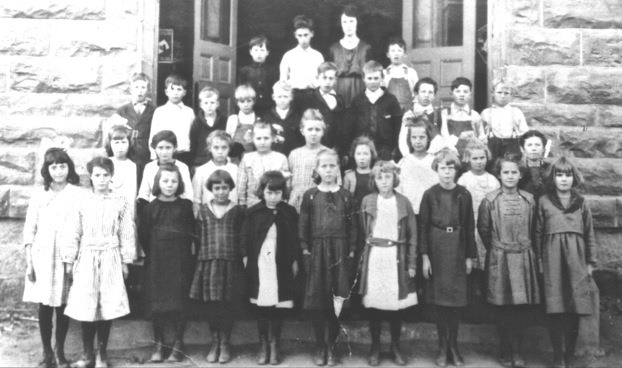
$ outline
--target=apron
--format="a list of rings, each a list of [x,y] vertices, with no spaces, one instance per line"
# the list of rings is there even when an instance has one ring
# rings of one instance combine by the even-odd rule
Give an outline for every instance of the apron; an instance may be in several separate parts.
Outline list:
[[[388,91],[396,97],[400,105],[402,113],[404,113],[407,111],[412,110],[413,104],[413,97],[411,89],[410,91],[410,86],[406,78],[402,77],[403,78],[394,78],[390,79],[387,88]],[[404,67],[404,76],[408,75],[408,68]]]
[[[251,152],[256,150],[252,141],[249,143],[245,140],[245,136],[247,131],[251,131],[253,128],[253,124],[243,124],[242,125],[238,117],[238,123],[235,132],[233,136],[233,141],[241,143],[244,147],[246,153]]]
[[[473,131],[472,122],[471,120],[458,121],[450,119],[448,119],[447,123],[448,133],[457,137],[459,137],[462,132],[469,131]],[[467,144],[469,140],[460,138],[456,144],[456,149],[458,150],[459,156],[462,158],[465,149]],[[450,113],[451,116],[451,110]]]

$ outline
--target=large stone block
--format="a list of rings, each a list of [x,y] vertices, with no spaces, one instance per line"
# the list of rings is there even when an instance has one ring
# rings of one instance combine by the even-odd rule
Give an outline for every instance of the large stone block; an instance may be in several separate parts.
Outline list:
[[[86,1],[82,0],[3,0],[0,4],[0,17],[47,19],[65,19],[88,20],[98,20],[105,19],[105,0],[90,0]]]
[[[591,209],[593,218],[593,224],[595,228],[611,228],[620,227],[620,215],[618,212],[618,197],[600,196],[587,195],[585,198],[590,209]]]
[[[546,71],[547,94],[547,102],[574,104],[622,104],[622,68],[599,68],[582,67],[578,68],[559,68]]]
[[[35,154],[27,150],[7,147],[2,147],[0,150],[0,184],[32,185],[34,181],[34,168]]]
[[[71,94],[49,93],[12,93],[0,95],[0,114],[7,115],[30,116],[34,118],[47,116],[54,117],[96,117],[100,118],[112,116],[117,108],[128,102],[130,98],[129,95],[116,93],[96,94],[85,94],[75,93]]]
[[[134,73],[140,69],[140,60],[134,55],[127,55],[124,57],[119,57],[112,60],[107,60],[102,67],[102,89],[106,91],[115,91],[120,94],[129,93],[129,82],[132,75]]]
[[[622,12],[622,3],[618,0],[584,0],[580,1],[572,0],[543,0],[543,22],[545,27],[554,28],[596,28],[600,29],[611,28],[622,28],[622,18],[619,17]]]
[[[50,55],[63,57],[112,56],[116,56],[126,50],[135,51],[137,47],[138,39],[137,28],[136,24],[133,20],[119,21],[112,21],[108,20],[103,22],[58,22],[54,28],[54,32],[51,36],[50,45]]]
[[[10,219],[6,218],[1,220],[0,221],[0,244],[22,244],[24,220],[20,219]],[[0,192],[1,192],[3,187],[0,187]],[[0,269],[0,273],[2,272]]]
[[[10,186],[0,186],[0,218],[2,218],[9,217],[10,199]]]
[[[119,94],[114,91],[111,93],[106,93],[97,95],[93,94],[84,95],[78,94],[71,94],[67,96],[65,107],[70,111],[75,111],[75,116],[79,116],[102,117],[110,117],[116,112],[117,108],[129,102],[130,96],[129,95]]]
[[[510,2],[512,9],[512,20],[516,26],[517,25],[538,26],[540,22],[539,6],[540,0],[515,0]]]
[[[14,218],[25,218],[29,202],[33,188],[32,186],[11,186],[10,191],[10,198],[9,217]]]
[[[516,101],[543,102],[544,98],[545,85],[544,72],[542,68],[521,66],[510,66],[505,69],[504,77],[508,79],[513,86],[513,96]]]
[[[585,129],[577,127],[540,127],[539,130],[554,139],[554,147],[556,153],[579,158],[622,158],[622,130],[611,128],[589,128]]]
[[[101,90],[99,82],[101,65],[99,61],[95,59],[57,58],[45,58],[44,60],[26,59],[17,62],[11,66],[11,89],[18,92],[43,93],[55,93],[98,92]]]
[[[71,139],[71,147],[78,148],[94,148],[101,140],[101,132],[99,128],[102,118],[97,118],[71,117],[67,118],[63,117],[31,116],[9,116],[3,118],[2,136],[0,134],[0,143],[10,145],[13,147],[24,147],[22,146],[38,147],[43,138],[53,139],[60,136],[67,137]]]
[[[611,127],[622,127],[622,106],[608,105],[600,105],[597,112],[598,116],[598,120],[600,125]]]
[[[622,233],[621,229],[608,228],[610,229],[597,229],[595,230],[597,242],[599,249],[599,269],[609,268],[613,266],[618,266],[622,260]]]
[[[597,159],[578,158],[573,160],[582,174],[585,180],[584,187],[580,190],[584,193],[597,195],[622,196],[622,187],[614,183],[622,183],[622,159],[609,159],[605,158]]]
[[[49,53],[51,28],[49,22],[33,22],[20,20],[4,19],[0,24],[0,32],[3,36],[0,40],[0,55],[14,55],[37,56],[44,56]]]
[[[523,112],[527,121],[528,125],[537,128],[543,126],[593,126],[598,124],[597,116],[600,106],[594,105],[579,105],[557,104],[546,104],[518,102],[513,104]]]
[[[580,65],[580,36],[578,31],[566,30],[554,30],[538,28],[512,28],[508,33],[508,50],[507,63],[511,65],[528,65],[532,66],[551,65]]]
[[[583,65],[592,65],[601,66],[618,67],[622,65],[622,30],[586,30],[582,33],[583,41]]]

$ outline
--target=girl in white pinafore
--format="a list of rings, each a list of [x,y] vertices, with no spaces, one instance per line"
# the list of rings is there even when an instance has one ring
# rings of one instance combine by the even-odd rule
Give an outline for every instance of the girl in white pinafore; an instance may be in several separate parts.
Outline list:
[[[129,314],[130,310],[124,280],[128,272],[127,264],[133,261],[135,253],[135,228],[128,201],[124,195],[111,193],[109,188],[111,178],[114,174],[113,162],[107,157],[98,157],[88,162],[87,167],[93,186],[93,193],[88,195],[80,204],[75,216],[67,222],[67,233],[61,249],[61,255],[67,275],[73,273],[73,284],[70,290],[65,315],[82,322],[82,336],[84,348],[84,357],[73,365],[78,366],[92,366],[95,358],[93,348],[94,337],[97,332],[99,350],[97,366],[106,366],[106,350],[112,319]]]

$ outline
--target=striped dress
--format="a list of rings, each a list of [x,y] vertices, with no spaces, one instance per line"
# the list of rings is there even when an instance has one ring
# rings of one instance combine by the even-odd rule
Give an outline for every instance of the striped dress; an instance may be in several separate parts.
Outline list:
[[[65,315],[80,321],[111,320],[128,314],[130,310],[122,272],[122,263],[131,263],[135,255],[135,230],[130,208],[125,196],[113,193],[104,195],[89,193],[79,206],[78,211],[67,221],[61,247],[61,258],[64,263],[73,263],[73,284],[69,293]]]
[[[240,164],[238,171],[238,177],[236,185],[238,186],[238,205],[250,207],[261,201],[256,194],[257,189],[259,186],[259,179],[265,172],[273,170],[281,171],[287,179],[290,175],[287,158],[282,154],[278,152],[272,151],[268,153],[261,154],[256,151],[245,154]]]

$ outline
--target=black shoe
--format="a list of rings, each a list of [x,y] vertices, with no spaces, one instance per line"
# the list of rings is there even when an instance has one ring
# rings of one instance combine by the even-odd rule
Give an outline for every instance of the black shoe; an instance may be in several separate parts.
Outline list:
[[[268,363],[270,353],[269,351],[269,347],[267,339],[268,338],[263,336],[261,337],[260,338],[260,345],[257,358],[257,363],[260,365],[264,365]]]
[[[399,366],[403,366],[407,364],[406,363],[401,352],[400,348],[398,343],[392,343],[391,346],[391,352],[393,356],[394,362],[394,363]]]
[[[43,359],[39,362],[38,367],[41,368],[57,368],[56,361],[53,351],[48,351],[50,352],[44,352]]]
[[[314,361],[317,366],[322,366],[326,365],[326,363],[327,349],[325,345],[321,345],[316,348],[316,352],[315,356]]]
[[[464,359],[460,353],[457,347],[453,343],[449,348],[449,353],[453,362],[455,366],[464,366]]]
[[[278,339],[273,337],[270,342],[269,346],[270,350],[270,364],[273,365],[279,365],[280,363],[280,350],[279,341]]]
[[[327,354],[326,365],[329,366],[336,366],[338,363],[338,359],[335,354],[334,352],[334,348],[332,347],[327,350]]]
[[[220,339],[219,332],[212,332],[212,341],[211,339],[212,344],[207,356],[206,357],[206,361],[210,363],[216,363],[218,360],[220,351],[219,350]]]
[[[182,362],[184,359],[183,347],[183,343],[182,342],[178,340],[179,341],[175,341],[173,346],[171,350],[171,354],[169,356],[166,360],[168,362]]]
[[[218,362],[222,364],[229,362],[231,358],[230,343],[230,335],[226,334],[221,335],[220,346],[220,353],[219,357]]]
[[[380,345],[377,343],[372,343],[368,359],[368,364],[371,366],[378,366],[380,361]]]
[[[149,362],[155,363],[159,363],[163,361],[164,360],[163,355],[163,347],[161,342],[156,342],[154,346],[154,349],[152,354],[149,360]]]

